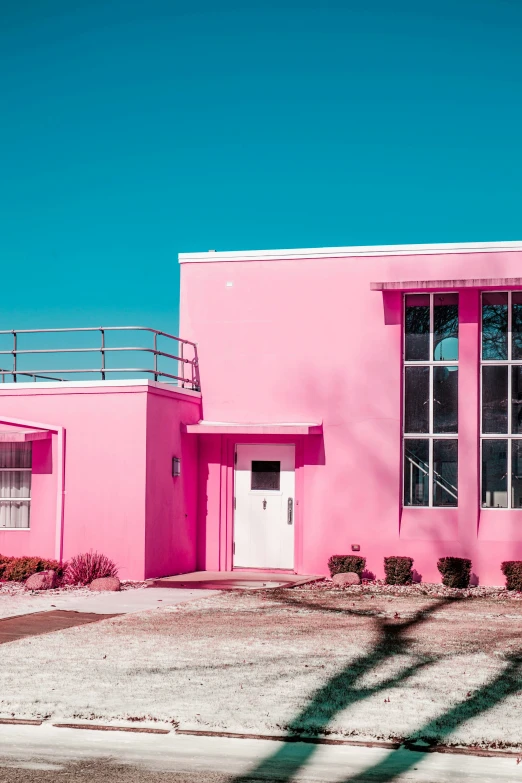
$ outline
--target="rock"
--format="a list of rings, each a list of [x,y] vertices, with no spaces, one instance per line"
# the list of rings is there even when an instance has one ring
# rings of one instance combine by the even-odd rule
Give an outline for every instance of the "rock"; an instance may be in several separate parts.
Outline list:
[[[100,578],[93,580],[89,586],[89,589],[93,591],[120,591],[120,580],[116,577],[106,577],[104,578]]]
[[[58,579],[54,570],[48,570],[35,573],[28,578],[25,584],[25,590],[41,590],[52,589],[57,586]]]
[[[353,572],[347,572],[335,574],[332,578],[333,583],[338,586],[343,586],[356,585],[360,584],[360,579],[359,575]]]

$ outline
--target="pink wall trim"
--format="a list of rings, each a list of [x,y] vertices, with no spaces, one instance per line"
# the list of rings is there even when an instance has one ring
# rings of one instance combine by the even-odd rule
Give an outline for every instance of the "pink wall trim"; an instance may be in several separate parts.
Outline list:
[[[44,424],[26,420],[12,418],[6,419],[2,418],[0,423],[5,423],[22,427],[32,428],[36,428],[56,433],[57,439],[57,474],[58,478],[56,496],[56,514],[54,555],[56,560],[62,563],[63,555],[63,531],[64,521],[65,467],[64,454],[65,456],[65,428],[59,425]],[[1,531],[7,534],[14,531]]]

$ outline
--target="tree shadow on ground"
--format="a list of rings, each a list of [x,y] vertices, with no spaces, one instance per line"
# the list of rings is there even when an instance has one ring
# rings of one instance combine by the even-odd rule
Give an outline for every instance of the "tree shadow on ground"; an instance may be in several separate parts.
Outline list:
[[[405,633],[419,627],[439,610],[464,599],[451,597],[442,599],[414,613],[413,617],[403,620],[375,617],[378,634],[378,640],[367,653],[356,658],[312,694],[307,705],[289,724],[287,734],[289,739],[308,731],[316,736],[328,733],[329,722],[343,710],[375,694],[400,684],[437,660],[438,656],[418,656],[418,662],[404,668],[397,674],[371,687],[358,686],[357,681],[389,659],[407,651],[410,642]],[[439,743],[460,725],[486,711],[521,689],[522,655],[522,651],[506,656],[505,669],[491,681],[474,692],[466,701],[452,707],[422,725],[409,737],[403,740],[406,745],[425,740],[425,747],[415,747],[415,754],[405,748],[393,750],[383,759],[363,772],[345,778],[344,783],[362,783],[369,780],[381,783],[392,781],[419,763],[434,742],[434,736]],[[276,751],[257,765],[249,774],[235,777],[232,783],[252,783],[257,780],[276,777],[285,783],[290,783],[298,772],[308,763],[318,748],[318,744],[290,742],[279,747]],[[287,605],[298,604],[300,608],[359,616],[368,615],[368,611],[333,608],[315,602],[295,601],[288,593],[278,592],[277,599]]]

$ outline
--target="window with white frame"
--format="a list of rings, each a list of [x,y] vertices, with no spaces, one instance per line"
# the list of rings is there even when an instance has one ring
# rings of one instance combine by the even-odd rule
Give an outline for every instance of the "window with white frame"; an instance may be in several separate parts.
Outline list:
[[[0,443],[0,528],[29,528],[31,493],[32,456],[32,443]]]
[[[481,396],[481,494],[482,506],[486,508],[522,508],[522,291],[484,292],[482,296]]]
[[[403,456],[403,506],[425,506],[429,507],[458,506],[458,328],[458,293],[436,294],[409,294],[404,296],[404,305]]]

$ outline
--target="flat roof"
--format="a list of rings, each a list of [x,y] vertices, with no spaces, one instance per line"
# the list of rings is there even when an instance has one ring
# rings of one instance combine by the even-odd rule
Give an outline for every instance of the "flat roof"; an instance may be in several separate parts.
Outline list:
[[[469,253],[494,253],[510,251],[522,251],[522,240],[515,241],[479,242],[389,245],[359,246],[267,250],[221,251],[210,250],[205,252],[187,253],[178,253],[179,263],[206,263],[242,261],[312,259],[321,257],[328,258],[416,255],[458,254]]]

